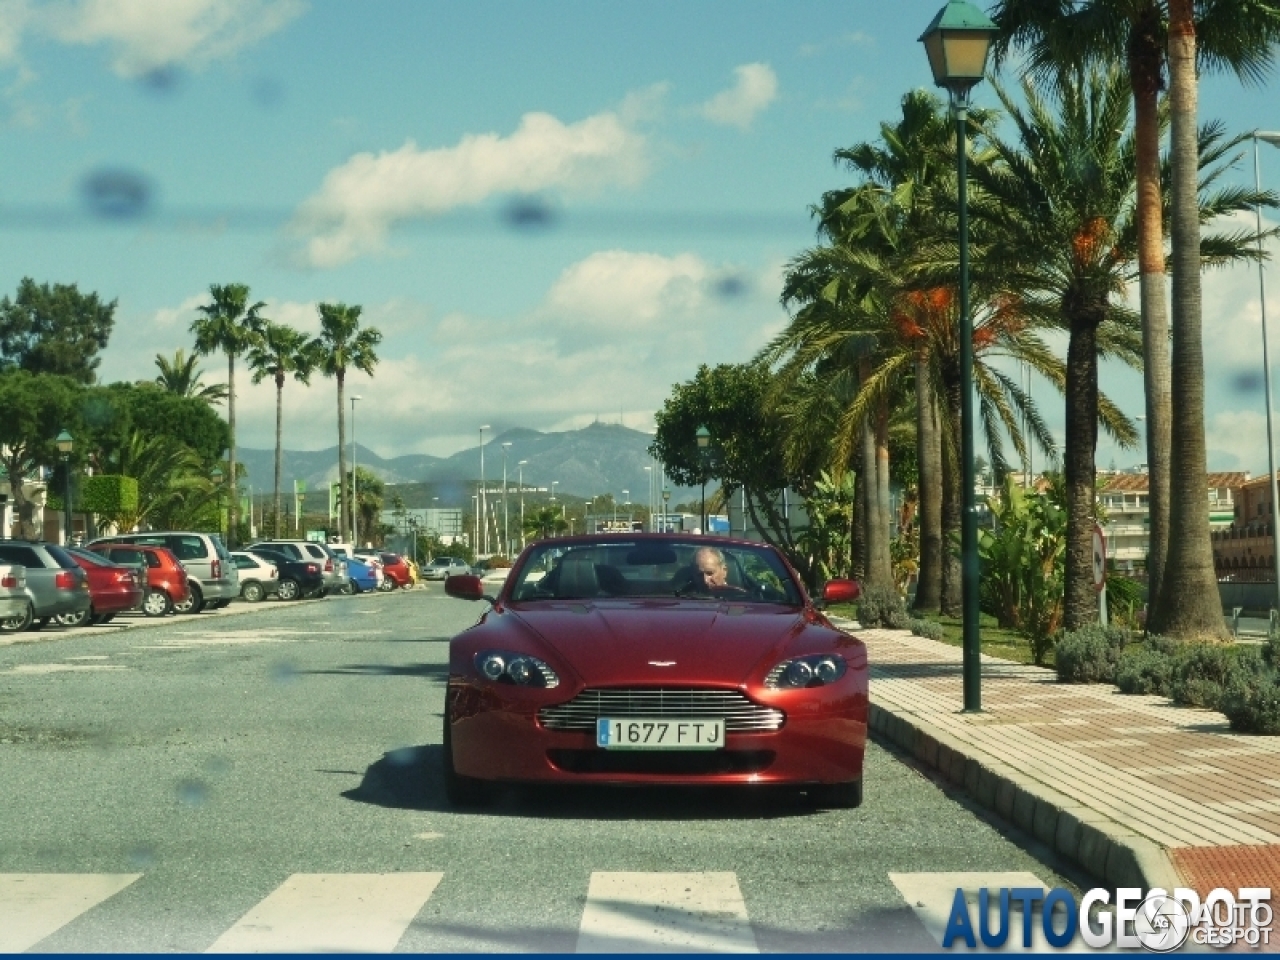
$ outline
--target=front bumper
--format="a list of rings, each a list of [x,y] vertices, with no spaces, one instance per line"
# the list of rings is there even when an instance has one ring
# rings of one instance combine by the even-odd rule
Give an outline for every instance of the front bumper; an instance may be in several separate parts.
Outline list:
[[[780,730],[764,732],[727,732],[725,749],[712,751],[617,751],[597,748],[593,732],[551,730],[539,723],[538,710],[547,704],[569,700],[572,694],[534,700],[526,690],[508,697],[494,686],[481,686],[456,677],[450,679],[448,710],[455,770],[461,775],[483,780],[522,782],[809,785],[850,782],[861,778],[867,731],[866,686],[815,696],[801,703],[789,692],[791,706]],[[752,696],[754,701],[770,706],[780,706],[771,699]]]

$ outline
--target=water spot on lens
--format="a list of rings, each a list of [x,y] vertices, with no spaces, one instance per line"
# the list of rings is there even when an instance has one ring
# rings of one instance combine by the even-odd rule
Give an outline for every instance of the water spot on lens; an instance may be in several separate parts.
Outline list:
[[[102,169],[91,173],[83,180],[82,193],[86,206],[91,214],[108,219],[131,219],[146,214],[152,197],[152,189],[149,181],[142,174],[122,169]]]
[[[276,683],[283,685],[290,684],[298,679],[299,672],[293,664],[288,662],[281,662],[273,665],[270,670],[270,678]]]
[[[92,427],[99,428],[108,426],[116,417],[116,412],[108,399],[97,394],[93,394],[86,398],[82,404],[82,416],[86,424]]]
[[[395,766],[408,766],[413,764],[417,757],[417,752],[415,748],[411,747],[403,747],[388,752],[386,756],[388,763]]]
[[[284,98],[284,89],[282,84],[274,77],[261,76],[254,80],[251,87],[251,91],[253,98],[257,104],[265,109],[276,108]]]
[[[156,855],[154,849],[147,847],[138,847],[129,851],[127,855],[128,862],[133,869],[144,870],[153,866],[156,861]]]
[[[177,794],[180,804],[191,807],[198,807],[204,805],[208,799],[208,788],[202,781],[194,780],[185,780],[178,785]]]
[[[158,94],[168,94],[174,92],[180,84],[182,79],[181,71],[175,66],[170,64],[154,68],[142,75],[139,79],[144,88]]]
[[[1262,390],[1263,380],[1261,373],[1250,371],[1242,371],[1235,374],[1232,381],[1233,390],[1241,394],[1249,394],[1256,393]]]
[[[716,295],[725,299],[732,299],[745,295],[748,290],[748,284],[745,278],[737,274],[726,274],[716,281],[713,288]]]
[[[530,231],[547,229],[555,224],[555,212],[547,201],[538,197],[520,197],[512,200],[504,209],[502,217],[505,223],[513,229]]]

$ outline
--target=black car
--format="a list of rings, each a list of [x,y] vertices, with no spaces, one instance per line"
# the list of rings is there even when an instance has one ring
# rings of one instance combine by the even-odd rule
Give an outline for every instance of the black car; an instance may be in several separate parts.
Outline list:
[[[319,562],[296,560],[278,551],[258,546],[246,551],[271,563],[277,567],[279,575],[278,597],[282,600],[292,600],[310,596],[322,596],[325,590],[325,579],[323,567]]]

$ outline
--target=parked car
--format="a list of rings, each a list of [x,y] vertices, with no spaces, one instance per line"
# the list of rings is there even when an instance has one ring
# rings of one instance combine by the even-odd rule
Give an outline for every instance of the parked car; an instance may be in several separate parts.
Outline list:
[[[0,564],[0,630],[4,630],[3,625],[6,621],[22,619],[25,615],[28,603],[26,591],[26,570],[24,566],[13,564]]]
[[[348,593],[362,593],[377,590],[383,579],[383,575],[380,569],[367,561],[368,558],[352,556],[345,560],[349,578],[349,588]]]
[[[460,558],[444,556],[433,558],[423,569],[423,579],[428,581],[435,580],[441,581],[446,580],[449,576],[462,575],[471,573],[471,567]]]
[[[389,591],[398,588],[406,588],[411,585],[411,577],[408,565],[400,555],[390,552],[380,552],[379,559],[383,565],[384,580],[379,589]]]
[[[32,627],[42,627],[56,616],[87,611],[91,606],[88,576],[61,546],[37,541],[3,540],[0,544],[0,563],[17,564],[26,568],[26,584],[27,608],[23,613],[0,624],[0,632],[16,632]]]
[[[324,591],[332,593],[345,593],[348,585],[349,577],[345,560],[337,555],[327,544],[303,540],[268,540],[255,543],[246,549],[252,551],[258,547],[263,547],[280,553],[294,560],[319,562],[324,576]]]
[[[269,546],[255,546],[248,548],[248,552],[276,566],[278,573],[277,597],[285,601],[301,599],[307,596],[322,596],[325,592],[325,577],[322,565],[314,559],[298,560]]]
[[[780,552],[767,545],[707,536],[605,534],[545,540],[527,547],[495,597],[495,612],[451,640],[441,756],[444,793],[453,805],[488,801],[501,782],[772,786],[797,789],[818,807],[860,806],[869,707],[867,650],[861,641],[836,629],[822,614]],[[478,577],[458,576],[445,581],[450,596],[480,600],[488,593]],[[824,603],[846,602],[857,595],[856,582],[832,579],[823,588]]]
[[[98,542],[88,549],[118,564],[135,566],[140,563],[144,569],[145,585],[141,608],[144,615],[152,618],[161,617],[174,612],[191,612],[190,598],[194,583],[184,566],[168,548],[162,546],[122,544]]]
[[[189,591],[186,600],[173,602],[177,613],[199,613],[206,605],[212,609],[226,606],[239,595],[238,573],[227,549],[218,535],[198,532],[154,532],[126,534],[95,540],[89,547],[107,543],[159,546],[169,549],[186,570],[189,578]]]
[[[279,588],[279,571],[275,564],[255,554],[241,551],[231,551],[231,557],[238,570],[241,588],[241,598],[249,602],[260,602],[270,595],[277,595]]]
[[[88,575],[91,604],[90,610],[60,615],[56,621],[65,626],[80,626],[86,623],[102,624],[110,621],[118,613],[136,609],[141,606],[145,590],[145,577],[139,578],[132,567],[115,563],[101,555],[80,547],[69,546],[63,548]]]

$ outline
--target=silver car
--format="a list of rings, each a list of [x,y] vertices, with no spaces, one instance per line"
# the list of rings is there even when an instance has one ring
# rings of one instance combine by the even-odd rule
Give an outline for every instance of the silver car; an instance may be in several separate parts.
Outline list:
[[[163,546],[172,551],[189,575],[189,599],[173,607],[179,613],[198,613],[206,606],[213,609],[227,606],[239,596],[240,588],[238,572],[229,552],[218,535],[198,532],[152,532],[119,535],[95,540],[90,546],[113,543]]]
[[[433,558],[430,562],[422,568],[422,575],[424,580],[444,580],[451,576],[470,574],[471,570],[470,566],[460,559],[446,556]]]
[[[56,545],[34,541],[2,540],[0,544],[0,562],[25,566],[27,609],[17,616],[0,622],[0,632],[17,632],[26,629],[34,623],[41,628],[57,615],[82,613],[91,607],[88,576],[69,554]]]

